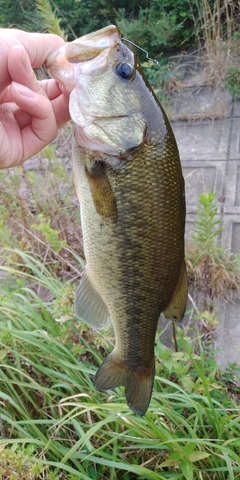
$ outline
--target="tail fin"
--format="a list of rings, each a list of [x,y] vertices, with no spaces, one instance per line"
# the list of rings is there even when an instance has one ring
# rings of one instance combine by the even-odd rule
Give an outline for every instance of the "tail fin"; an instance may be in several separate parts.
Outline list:
[[[127,404],[136,414],[143,416],[148,408],[151,398],[152,393],[155,370],[154,357],[152,360],[151,365],[147,366],[129,368],[124,362],[118,360],[117,356],[113,351],[106,359],[100,367],[95,377],[95,385],[98,390],[106,390],[114,388],[118,386],[124,386]]]

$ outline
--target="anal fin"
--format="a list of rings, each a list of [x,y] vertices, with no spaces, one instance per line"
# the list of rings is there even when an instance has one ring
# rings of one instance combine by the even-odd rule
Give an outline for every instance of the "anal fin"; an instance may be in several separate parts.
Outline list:
[[[87,270],[85,270],[82,277],[79,285],[76,291],[74,305],[74,309],[76,317],[86,323],[90,326],[96,329],[102,329],[106,328],[110,325],[111,321],[108,310],[106,306],[101,297],[95,289],[90,280]]]
[[[182,321],[186,308],[188,293],[188,287],[186,270],[185,261],[183,260],[181,267],[179,278],[172,297],[168,307],[163,311],[165,318],[175,321]]]

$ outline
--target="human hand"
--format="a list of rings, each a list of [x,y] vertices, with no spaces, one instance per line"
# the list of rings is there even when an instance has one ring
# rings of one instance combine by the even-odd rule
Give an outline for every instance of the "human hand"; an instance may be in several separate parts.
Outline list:
[[[58,128],[70,119],[68,107],[68,92],[60,88],[55,80],[49,79],[38,82],[32,69],[43,65],[48,55],[58,49],[65,42],[59,37],[51,34],[29,33],[12,29],[0,29],[0,66],[1,70],[0,85],[0,165],[1,169],[19,165],[42,149],[56,137]]]

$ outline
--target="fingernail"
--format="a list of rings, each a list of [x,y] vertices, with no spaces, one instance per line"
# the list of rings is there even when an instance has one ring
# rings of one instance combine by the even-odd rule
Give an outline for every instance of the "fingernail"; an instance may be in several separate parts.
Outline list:
[[[16,82],[12,82],[12,85],[17,92],[19,94],[26,97],[32,98],[36,98],[37,94],[36,93],[25,86]]]

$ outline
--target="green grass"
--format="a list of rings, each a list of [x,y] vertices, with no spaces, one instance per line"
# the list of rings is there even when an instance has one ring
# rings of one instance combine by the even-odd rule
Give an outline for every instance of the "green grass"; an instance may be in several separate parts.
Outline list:
[[[155,386],[149,410],[143,418],[135,416],[126,406],[124,392],[121,388],[104,393],[96,391],[93,385],[93,376],[104,357],[112,348],[112,332],[95,333],[74,319],[72,308],[72,285],[61,282],[37,259],[26,253],[18,251],[15,256],[19,259],[15,266],[0,267],[8,271],[9,279],[0,286],[1,295],[0,310],[0,385],[0,428],[1,432],[0,449],[0,473],[4,479],[47,480],[101,479],[200,480],[204,479],[229,480],[240,478],[240,422],[239,393],[231,375],[219,372],[210,353],[203,351],[202,345],[194,352],[192,343],[185,335],[177,332],[181,351],[175,353],[158,343],[156,347],[156,373]]]

